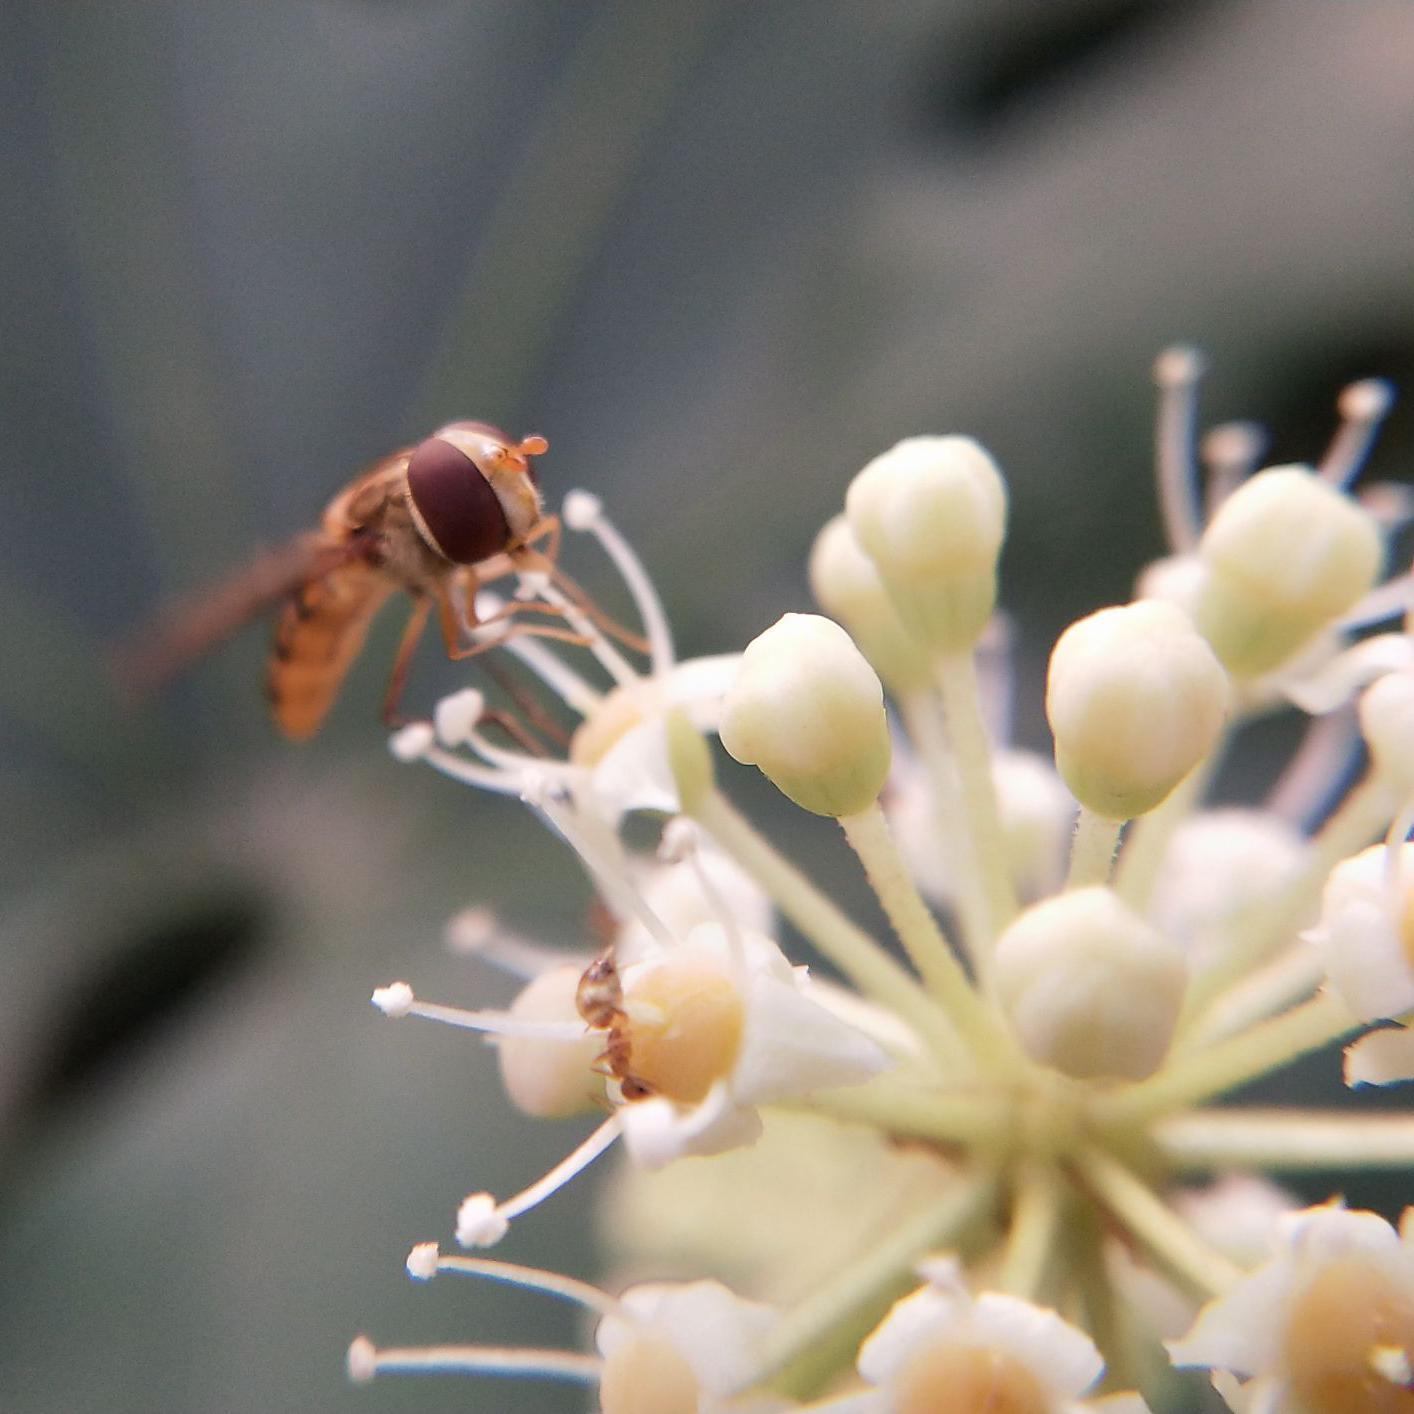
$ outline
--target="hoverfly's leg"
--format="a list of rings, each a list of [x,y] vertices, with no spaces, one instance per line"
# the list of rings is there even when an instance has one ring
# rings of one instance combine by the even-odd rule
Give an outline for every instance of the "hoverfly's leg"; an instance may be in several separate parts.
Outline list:
[[[548,638],[582,647],[587,646],[587,640],[581,635],[565,629],[511,622],[504,634],[468,644],[462,642],[455,608],[447,591],[443,587],[437,594],[440,627],[448,656],[452,661],[462,661],[501,646],[508,638],[522,635]],[[509,615],[498,614],[486,622],[497,621]],[[537,606],[548,610],[554,606]]]
[[[543,758],[549,754],[542,743],[534,737],[526,727],[511,712],[484,707],[476,725],[491,723],[499,726],[514,743],[530,755]]]
[[[651,650],[646,638],[624,626],[599,607],[586,591],[557,564],[552,563],[549,568],[550,577],[562,591],[606,633],[634,652],[647,656]]]
[[[561,749],[567,750],[570,744],[570,737],[567,731],[551,717],[542,705],[516,676],[507,670],[502,662],[494,657],[487,657],[482,664],[484,670],[526,718],[529,725]]]
[[[392,727],[404,724],[397,713],[406,684],[413,654],[425,630],[432,604],[425,595],[419,595],[414,601],[413,608],[402,636],[390,675],[382,707],[382,720],[386,726]]]
[[[588,593],[559,566],[557,558],[561,535],[559,517],[545,517],[518,548],[509,552],[515,570],[545,573],[586,616],[608,635],[633,651],[647,656],[650,650],[647,640],[620,623],[601,609]],[[535,541],[547,537],[551,540],[551,547],[543,552],[531,548]]]

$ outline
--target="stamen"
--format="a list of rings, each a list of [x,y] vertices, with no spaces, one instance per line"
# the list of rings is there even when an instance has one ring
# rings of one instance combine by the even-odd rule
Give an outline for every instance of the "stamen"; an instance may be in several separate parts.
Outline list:
[[[501,647],[521,660],[564,700],[567,705],[582,716],[589,715],[602,700],[602,695],[568,665],[559,658],[542,642],[526,636],[506,638]],[[506,601],[490,591],[483,591],[477,595],[478,613],[487,618],[499,613],[505,606]],[[494,630],[478,630],[478,634],[493,635]]]
[[[658,852],[659,859],[668,864],[687,864],[691,869],[711,911],[722,927],[730,949],[735,979],[740,984],[746,980],[747,968],[744,944],[736,918],[702,863],[700,849],[700,832],[697,824],[683,815],[669,821],[664,827]]]
[[[1408,873],[1404,846],[1414,828],[1414,799],[1407,802],[1393,820],[1385,837],[1385,879],[1391,913],[1396,931],[1401,931],[1404,905],[1406,877]]]
[[[434,746],[436,738],[432,724],[427,722],[412,722],[390,735],[388,744],[391,752],[396,759],[404,763],[411,763],[425,758],[429,750]]]
[[[1377,586],[1342,617],[1335,626],[1338,630],[1346,632],[1361,630],[1391,619],[1404,616],[1414,609],[1414,576],[1406,573]]]
[[[493,1245],[505,1235],[511,1221],[546,1200],[590,1165],[615,1142],[621,1132],[618,1115],[612,1115],[574,1150],[536,1182],[514,1197],[497,1205],[493,1195],[484,1192],[468,1196],[459,1207],[455,1238],[462,1247],[484,1247]]]
[[[574,1021],[555,1022],[525,1020],[497,1010],[472,1011],[419,1001],[407,983],[399,982],[375,990],[371,998],[372,1004],[390,1018],[399,1019],[409,1016],[432,1020],[490,1035],[523,1036],[554,1042],[576,1042],[585,1039],[586,1030],[582,1022]]]
[[[523,588],[545,602],[561,609],[567,622],[574,631],[584,637],[590,650],[605,669],[619,685],[626,686],[639,681],[639,676],[598,627],[570,598],[559,591],[549,580],[548,575],[522,575]]]
[[[510,771],[491,771],[440,747],[428,744],[419,758],[436,771],[479,790],[492,790],[498,795],[520,795],[523,786],[518,773]],[[544,765],[532,756],[527,756],[526,760]],[[430,736],[433,729],[429,724],[426,730]]]
[[[1333,795],[1347,778],[1355,756],[1357,739],[1354,710],[1346,708],[1310,719],[1301,743],[1276,782],[1265,803],[1267,811],[1307,831],[1329,812]]]
[[[586,1308],[602,1315],[618,1315],[622,1313],[621,1303],[609,1293],[588,1283],[551,1271],[493,1260],[441,1254],[436,1243],[423,1243],[414,1247],[407,1258],[407,1270],[414,1280],[428,1280],[438,1272],[453,1272],[540,1291]]]
[[[1204,510],[1210,520],[1227,498],[1257,469],[1267,441],[1265,430],[1257,422],[1233,421],[1213,427],[1203,437],[1200,446],[1200,456],[1208,473]]]
[[[553,761],[496,745],[473,725],[464,730],[463,742],[490,765],[517,777],[523,794],[526,779],[530,774],[569,782],[580,770],[566,762]],[[454,717],[452,724],[459,728],[464,724]]]
[[[474,689],[465,689],[441,698],[434,710],[434,724],[437,737],[444,746],[454,748],[466,744],[485,711],[485,695]]]
[[[1319,475],[1329,483],[1342,487],[1349,485],[1359,474],[1377,435],[1379,427],[1393,405],[1393,387],[1383,379],[1367,379],[1349,385],[1338,397],[1337,408],[1342,420],[1319,467]]]
[[[1163,351],[1154,365],[1154,378],[1160,392],[1156,431],[1156,475],[1162,516],[1169,545],[1174,553],[1188,553],[1197,546],[1200,530],[1197,515],[1196,497],[1198,476],[1193,455],[1197,415],[1196,392],[1203,369],[1200,357],[1191,348],[1176,346]]]
[[[448,921],[443,937],[449,950],[460,954],[476,956],[514,977],[529,980],[574,959],[563,950],[551,947],[502,929],[498,919],[492,910],[482,907],[465,909]]]
[[[604,514],[600,498],[581,489],[567,493],[562,508],[564,522],[570,529],[593,534],[614,563],[630,592],[649,642],[653,676],[663,676],[674,666],[675,656],[668,621],[660,599],[641,562],[625,538]]]
[[[602,1375],[601,1359],[572,1352],[512,1347],[445,1346],[377,1349],[366,1337],[358,1337],[348,1349],[347,1364],[349,1378],[357,1383],[368,1382],[381,1373],[471,1373],[512,1376],[531,1376],[584,1383],[596,1383]]]
[[[528,779],[522,792],[526,803],[537,810],[574,850],[611,909],[620,919],[637,918],[662,948],[671,948],[675,941],[665,924],[648,905],[626,869],[609,851],[617,847],[617,836],[612,836],[607,848],[596,843],[573,810],[554,794],[552,781],[547,775]]]

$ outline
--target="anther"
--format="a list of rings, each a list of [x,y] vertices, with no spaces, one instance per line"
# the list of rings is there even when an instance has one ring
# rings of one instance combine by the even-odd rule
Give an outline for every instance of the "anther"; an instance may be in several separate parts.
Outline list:
[[[451,694],[441,699],[436,705],[434,716],[436,734],[444,746],[453,748],[467,743],[485,710],[485,697],[479,690],[466,689]]]
[[[404,763],[411,763],[422,759],[435,744],[437,734],[430,722],[413,722],[393,733],[389,739],[389,749],[396,759]]]

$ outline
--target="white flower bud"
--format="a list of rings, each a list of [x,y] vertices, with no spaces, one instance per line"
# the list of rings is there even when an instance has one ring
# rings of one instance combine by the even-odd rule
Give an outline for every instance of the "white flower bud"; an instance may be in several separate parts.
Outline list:
[[[1152,562],[1142,570],[1136,580],[1133,597],[1137,600],[1160,600],[1173,604],[1193,618],[1206,576],[1202,561],[1195,555],[1184,554],[1164,557]]]
[[[1293,887],[1310,864],[1310,849],[1296,828],[1268,811],[1230,807],[1196,813],[1175,829],[1153,888],[1147,916],[1169,938],[1181,945],[1195,968],[1200,969],[1218,962],[1231,946],[1247,911],[1282,898],[1283,892]]]
[[[1360,724],[1374,770],[1403,796],[1414,795],[1414,672],[1394,672],[1377,679],[1361,697],[1358,709]]]
[[[879,679],[844,630],[832,621],[815,615],[787,614],[748,645],[726,700],[719,731],[724,748],[739,762],[757,765],[785,795],[810,812],[832,816],[853,815],[875,802],[889,770],[890,742]]]
[[[1009,873],[1024,900],[1038,899],[1061,886],[1077,805],[1048,758],[1029,751],[1001,749],[993,752],[992,770]],[[920,762],[899,751],[883,803],[900,850],[924,896],[941,903],[955,903],[961,871],[974,867],[967,857],[957,858],[956,844],[939,829],[934,789]]]
[[[1200,553],[1208,572],[1197,604],[1197,624],[1229,670],[1239,677],[1261,676],[1282,664],[1369,591],[1381,571],[1383,551],[1378,524],[1366,510],[1304,467],[1287,466],[1268,469],[1251,478],[1225,501],[1201,538]]]
[[[839,515],[827,523],[817,536],[809,561],[809,576],[813,595],[823,611],[843,624],[875,670],[897,696],[925,686],[931,680],[929,653],[907,633],[871,559],[860,548],[847,519]]]
[[[1393,860],[1385,845],[1373,846],[1335,866],[1325,885],[1319,922],[1307,937],[1319,950],[1331,983],[1351,1011],[1363,1021],[1394,1018],[1414,1008],[1414,845],[1405,844]]]
[[[995,977],[999,995],[1023,1047],[1033,1059],[1073,1077],[1141,1079],[1157,1071],[1169,1047],[1188,977],[1182,952],[1126,906],[1108,887],[1089,887],[1056,896],[1023,912],[1002,934],[996,948]]]
[[[845,500],[849,523],[862,550],[872,559],[907,631],[939,652],[955,652],[973,648],[992,614],[996,593],[996,564],[1005,529],[1007,502],[1005,483],[990,455],[975,440],[960,436],[909,438],[870,462],[853,480]]]
[[[1161,601],[1148,600],[1100,611],[1071,625],[1059,638],[1050,658],[1045,709],[1054,736],[1057,767],[1077,800],[1107,819],[1127,819],[1153,809],[1213,749],[1226,715],[1229,693],[1227,677],[1210,649],[1181,610]]]
[[[553,1041],[534,1036],[502,1035],[496,1045],[502,1080],[510,1100],[523,1112],[536,1118],[561,1118],[592,1111],[604,1105],[604,1078],[593,1069],[604,1044],[603,1035],[587,1031],[579,1041]],[[569,963],[543,972],[524,987],[508,1010],[516,1020],[556,1022],[580,1019],[575,1001],[582,969]]]

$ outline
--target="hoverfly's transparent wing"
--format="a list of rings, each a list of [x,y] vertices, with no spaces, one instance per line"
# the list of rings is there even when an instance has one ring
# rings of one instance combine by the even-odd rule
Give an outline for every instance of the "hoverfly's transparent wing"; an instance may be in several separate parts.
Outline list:
[[[111,670],[120,690],[135,701],[149,696],[266,609],[338,569],[366,556],[367,545],[360,537],[337,538],[324,531],[311,531],[261,555],[226,581],[188,599],[174,603],[141,633],[112,653]]]

